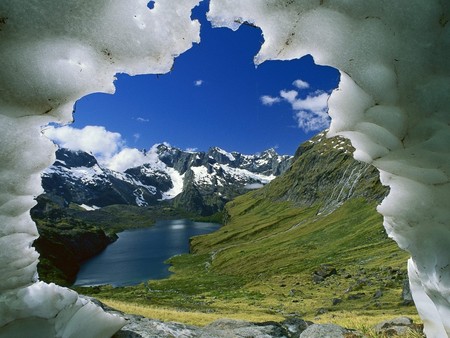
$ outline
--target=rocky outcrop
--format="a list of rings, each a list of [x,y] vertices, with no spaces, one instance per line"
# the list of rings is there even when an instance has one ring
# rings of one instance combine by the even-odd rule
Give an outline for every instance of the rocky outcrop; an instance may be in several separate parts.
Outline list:
[[[400,336],[404,335],[405,336],[412,332],[419,333],[423,333],[423,325],[419,324],[415,324],[411,318],[405,317],[399,317],[381,322],[374,327],[376,334],[384,336]]]
[[[39,252],[41,256],[40,262],[38,268],[39,273],[49,279],[53,282],[57,282],[62,285],[71,285],[74,281],[82,263],[89,258],[98,254],[106,248],[110,244],[118,238],[114,235],[107,235],[102,229],[90,226],[78,220],[66,218],[62,221],[57,221],[49,226],[48,224],[39,220],[38,225],[40,236],[33,244]]]

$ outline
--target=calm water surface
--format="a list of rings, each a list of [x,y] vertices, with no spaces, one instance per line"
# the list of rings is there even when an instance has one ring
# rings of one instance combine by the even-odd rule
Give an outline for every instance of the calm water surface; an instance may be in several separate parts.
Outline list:
[[[171,221],[160,221],[150,228],[131,230],[118,233],[119,239],[107,247],[103,252],[87,261],[82,265],[74,285],[85,286],[91,286],[105,284],[116,286],[134,285],[152,279],[159,279],[167,277],[170,273],[168,270],[169,266],[163,262],[174,255],[189,252],[189,237],[212,232],[220,228],[220,224],[193,222],[186,220],[173,220]]]

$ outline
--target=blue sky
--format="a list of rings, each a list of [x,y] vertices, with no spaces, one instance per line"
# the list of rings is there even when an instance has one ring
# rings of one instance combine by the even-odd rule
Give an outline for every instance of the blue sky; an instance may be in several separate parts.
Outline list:
[[[253,60],[263,42],[260,29],[244,25],[236,32],[224,28],[212,29],[210,23],[206,21],[207,2],[203,2],[192,16],[199,19],[202,25],[201,34],[201,43],[177,58],[172,71],[163,75],[130,76],[119,74],[114,95],[102,94],[92,94],[77,101],[74,124],[70,127],[81,129],[89,125],[102,126],[108,131],[121,134],[114,138],[123,147],[147,149],[156,143],[167,142],[179,148],[205,150],[212,146],[218,146],[229,151],[238,151],[249,155],[275,146],[280,154],[293,154],[300,143],[308,139],[324,127],[317,119],[308,126],[307,121],[315,109],[320,111],[324,101],[333,88],[338,87],[339,73],[332,68],[315,66],[311,57],[290,61],[269,61],[255,68]],[[303,129],[298,126],[303,123]]]

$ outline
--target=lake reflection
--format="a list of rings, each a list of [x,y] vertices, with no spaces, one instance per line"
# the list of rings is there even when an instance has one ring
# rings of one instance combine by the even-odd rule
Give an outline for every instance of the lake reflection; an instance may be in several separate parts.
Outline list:
[[[82,265],[74,285],[83,286],[91,286],[105,284],[110,284],[114,286],[121,286],[134,285],[152,279],[159,279],[167,277],[170,273],[169,266],[163,262],[174,255],[189,252],[189,237],[212,232],[220,228],[220,224],[193,222],[186,220],[174,220],[172,221],[160,221],[150,228],[131,230],[118,233],[118,240],[107,247],[103,252],[87,261]]]

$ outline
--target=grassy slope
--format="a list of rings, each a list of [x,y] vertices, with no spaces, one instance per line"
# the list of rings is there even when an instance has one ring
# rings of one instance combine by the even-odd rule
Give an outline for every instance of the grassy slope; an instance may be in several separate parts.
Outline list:
[[[175,274],[166,280],[152,281],[145,285],[115,289],[108,287],[79,290],[109,301],[114,301],[111,305],[125,309],[133,304],[130,310],[161,318],[198,324],[204,324],[219,317],[228,317],[252,320],[279,320],[290,315],[297,315],[318,322],[317,313],[321,308],[327,312],[321,315],[322,320],[345,324],[356,315],[370,323],[401,314],[412,315],[416,313],[414,308],[400,306],[401,285],[405,275],[406,254],[398,249],[394,242],[387,238],[381,224],[381,218],[375,211],[375,203],[368,204],[362,199],[350,200],[335,212],[325,217],[316,217],[316,208],[299,209],[289,202],[271,202],[265,199],[257,191],[235,199],[227,208],[231,221],[214,234],[196,237],[192,240],[193,254],[176,256],[169,260]],[[338,275],[327,278],[323,283],[315,284],[312,280],[312,274],[322,264],[332,264],[338,271]],[[332,298],[342,298],[341,304],[332,305]],[[384,294],[378,299],[372,298],[378,289]],[[348,296],[360,294],[361,299],[347,300]]]

